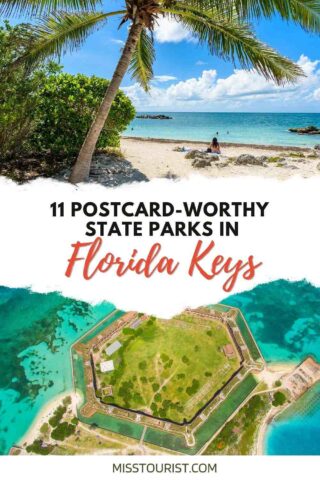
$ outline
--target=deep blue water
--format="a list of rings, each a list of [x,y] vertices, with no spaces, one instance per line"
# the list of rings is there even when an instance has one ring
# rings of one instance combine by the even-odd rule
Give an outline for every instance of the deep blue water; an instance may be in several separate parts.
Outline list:
[[[297,146],[313,146],[320,142],[320,135],[311,136],[294,134],[287,131],[291,127],[302,127],[310,125],[320,126],[320,113],[194,113],[164,113],[169,116],[173,116],[172,120],[134,119],[125,132],[125,135],[141,137],[189,140],[199,140],[209,142],[213,136],[217,136],[220,142],[227,142],[257,144]]]
[[[45,403],[57,395],[72,389],[71,368],[69,354],[70,345],[85,331],[95,324],[114,309],[113,305],[106,303],[96,306],[65,298],[56,293],[46,294],[37,294],[25,289],[11,289],[0,286],[0,356],[1,364],[0,387],[0,453],[6,453],[12,445],[21,438]],[[241,308],[267,361],[297,361],[312,353],[320,362],[320,290],[305,282],[291,283],[283,280],[256,287],[251,291],[229,297],[222,301]],[[269,429],[265,450],[270,454],[320,454],[320,384],[291,409],[287,410],[285,416]]]

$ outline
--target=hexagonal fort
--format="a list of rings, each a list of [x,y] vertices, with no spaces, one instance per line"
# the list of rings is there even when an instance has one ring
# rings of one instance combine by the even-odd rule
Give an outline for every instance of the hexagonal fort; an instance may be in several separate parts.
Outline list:
[[[250,372],[263,368],[263,359],[241,312],[237,309],[220,305],[193,310],[189,309],[169,320],[165,320],[135,312],[114,312],[72,346],[75,387],[83,393],[83,402],[78,414],[80,419],[116,431],[133,436],[132,423],[136,423],[136,429],[148,427],[147,437],[151,436],[154,428],[175,436],[183,435],[186,447],[196,445],[196,432],[215,414],[221,415],[228,403],[234,408],[232,396],[247,395],[256,385]]]
[[[239,369],[241,360],[234,342],[225,325],[214,319],[203,318],[201,320],[191,313],[187,312],[170,320],[163,320],[153,317],[138,316],[127,326],[108,338],[94,349],[93,361],[96,383],[96,394],[103,402],[147,414],[181,423],[191,420],[194,416],[207,402]]]

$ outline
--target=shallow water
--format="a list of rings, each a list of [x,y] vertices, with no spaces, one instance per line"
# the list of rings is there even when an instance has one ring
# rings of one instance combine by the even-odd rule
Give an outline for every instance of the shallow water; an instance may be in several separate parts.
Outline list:
[[[270,455],[320,455],[320,385],[319,383],[303,397],[294,406],[290,408],[281,415],[276,422],[270,426],[266,436],[265,447],[266,452]]]
[[[209,142],[213,136],[217,136],[220,142],[242,143],[272,145],[301,146],[313,146],[320,142],[320,135],[307,136],[291,133],[287,130],[292,127],[304,127],[310,125],[320,127],[320,114],[316,113],[194,113],[174,113],[164,113],[174,118],[167,120],[134,119],[123,134],[130,136],[186,140],[196,140]]]
[[[266,360],[271,362],[296,361],[302,360],[306,355],[311,354],[320,362],[320,289],[316,288],[305,282],[297,282],[291,283],[281,280],[257,287],[249,292],[227,298],[224,302],[241,308],[254,334],[256,340]],[[268,428],[265,445],[265,452],[272,455],[303,455],[320,454],[320,384],[318,384],[282,415]]]
[[[1,364],[0,387],[0,453],[6,453],[14,443],[20,439],[43,406],[55,396],[71,389],[72,385],[71,365],[69,355],[70,345],[84,332],[113,310],[114,306],[107,303],[92,307],[83,302],[67,299],[55,293],[46,295],[32,293],[25,289],[12,289],[0,287],[0,339],[1,343],[0,352]]]

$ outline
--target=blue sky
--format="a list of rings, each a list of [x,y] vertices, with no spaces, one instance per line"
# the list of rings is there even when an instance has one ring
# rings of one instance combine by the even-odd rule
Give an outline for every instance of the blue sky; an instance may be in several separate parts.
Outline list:
[[[118,31],[119,20],[116,18],[108,20],[107,24],[100,30],[91,35],[84,46],[77,52],[67,56],[62,60],[66,70],[75,73],[79,72],[89,74],[93,74],[110,77],[119,57],[119,45],[113,42],[118,39],[124,41],[127,33],[126,24]],[[233,65],[210,55],[205,47],[185,41],[174,43],[162,43],[156,42],[156,61],[154,67],[155,75],[174,75],[180,80],[184,80],[199,74],[204,67],[195,63],[200,60],[207,63],[206,68],[216,68],[221,76],[229,75],[233,70]],[[271,21],[261,21],[255,25],[260,39],[266,42],[295,61],[303,54],[314,60],[320,56],[320,36],[308,34],[298,26],[286,23],[276,18]],[[113,0],[112,2],[104,2],[106,11],[119,8],[123,5],[122,1]],[[131,84],[129,75],[125,80],[124,85]]]
[[[320,112],[320,45],[320,37],[307,33],[299,27],[274,18],[270,21],[261,21],[255,25],[259,38],[300,64],[308,77],[294,87],[290,85],[280,89],[274,86],[252,72],[248,73],[235,68],[230,62],[226,62],[210,55],[205,47],[200,46],[177,25],[162,23],[156,32],[156,60],[154,66],[155,80],[152,84],[151,95],[145,95],[135,82],[127,74],[122,85],[126,92],[133,100],[138,110],[179,111],[301,111]],[[110,78],[117,63],[122,45],[127,33],[127,24],[118,30],[119,19],[113,18],[103,28],[91,35],[85,44],[78,51],[65,55],[61,60],[65,71],[72,73],[82,73]],[[106,11],[119,9],[124,4],[122,0],[104,1]],[[170,41],[175,36],[175,42]]]

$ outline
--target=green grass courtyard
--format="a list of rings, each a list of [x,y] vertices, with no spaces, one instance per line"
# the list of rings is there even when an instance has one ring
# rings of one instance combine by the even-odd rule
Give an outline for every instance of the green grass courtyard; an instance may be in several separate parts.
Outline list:
[[[99,361],[113,360],[115,369],[111,372],[101,373],[98,361],[95,366],[98,383],[98,393],[106,403],[114,403],[121,407],[143,411],[158,417],[165,418],[178,422],[189,421],[224,384],[240,366],[240,361],[234,350],[234,354],[230,359],[224,354],[223,347],[233,343],[225,326],[217,320],[204,320],[190,314],[185,313],[168,320],[162,320],[152,317],[140,324],[136,329],[124,328],[117,338],[122,347],[110,356],[106,356],[105,349],[109,344],[103,346]],[[104,390],[110,384],[113,390],[113,396],[104,396]]]

